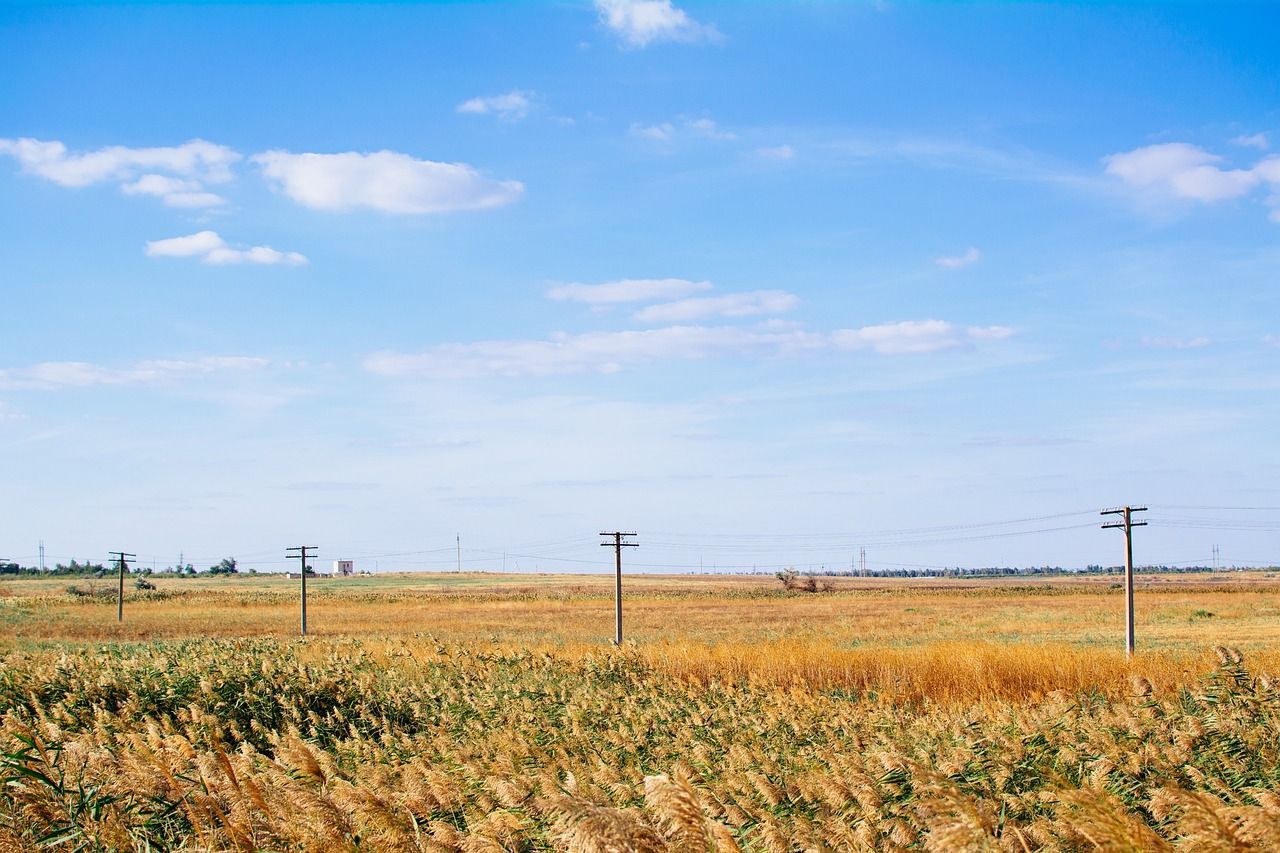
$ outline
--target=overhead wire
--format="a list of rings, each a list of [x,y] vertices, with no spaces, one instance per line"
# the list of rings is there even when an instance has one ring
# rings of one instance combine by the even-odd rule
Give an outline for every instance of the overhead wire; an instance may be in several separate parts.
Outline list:
[[[988,541],[1093,528],[1095,521],[1009,530],[1001,528],[1096,515],[1097,508],[992,521],[834,533],[736,533],[655,531],[643,543],[647,549],[662,551],[710,551],[724,553],[736,562],[716,561],[713,565],[723,568],[773,568],[795,564],[743,560],[746,555],[757,555],[766,560],[784,553],[811,554],[841,554],[840,560],[816,561],[807,565],[843,564],[844,552],[867,547],[883,548],[918,547]],[[499,557],[606,567],[612,562],[603,558],[583,559],[580,549],[597,544],[594,536],[579,536],[538,543],[518,543],[510,547],[459,548],[458,542],[436,548],[393,551],[342,549],[341,554],[365,560],[392,559],[405,566],[434,566],[457,565],[458,557],[430,559],[430,555],[461,551],[463,564],[484,563]],[[1222,519],[1199,516],[1156,516],[1149,519],[1151,525],[1174,529],[1264,532],[1280,531],[1280,522],[1234,518]],[[1156,509],[1196,512],[1280,512],[1280,506],[1154,505]],[[261,566],[287,565],[283,555],[268,560],[278,549],[262,549],[235,555],[238,560]],[[696,569],[704,566],[684,563],[632,563],[635,568]],[[910,568],[953,568],[919,563],[867,561],[876,565],[893,565]],[[148,553],[137,558],[139,565],[173,558]],[[202,563],[223,559],[183,555],[185,563]],[[81,559],[45,553],[45,560]],[[19,559],[33,560],[33,554]]]

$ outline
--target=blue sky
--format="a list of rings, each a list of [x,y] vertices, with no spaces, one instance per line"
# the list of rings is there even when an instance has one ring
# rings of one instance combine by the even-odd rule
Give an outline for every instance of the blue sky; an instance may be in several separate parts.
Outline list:
[[[1121,541],[1094,528],[1096,509],[1133,500],[1152,505],[1138,561],[1205,561],[1218,543],[1225,562],[1276,562],[1276,511],[1280,496],[1276,418],[1280,360],[1280,57],[1273,44],[1280,12],[1266,4],[675,3],[658,0],[577,2],[384,5],[0,5],[0,251],[5,333],[0,345],[0,460],[8,480],[0,554],[29,561],[42,538],[54,558],[97,557],[121,547],[166,566],[183,553],[200,565],[230,554],[267,569],[296,541],[381,567],[445,568],[459,532],[467,568],[592,566],[598,529],[638,529],[641,566],[844,565],[865,545],[870,565],[1113,564]]]

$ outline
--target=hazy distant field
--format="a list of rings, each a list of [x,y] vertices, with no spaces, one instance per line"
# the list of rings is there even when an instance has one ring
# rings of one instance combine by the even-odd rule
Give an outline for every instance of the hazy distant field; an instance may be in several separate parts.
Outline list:
[[[159,581],[152,593],[129,592],[121,625],[113,601],[69,597],[64,588],[87,580],[16,579],[0,583],[1,773],[0,850],[64,838],[69,849],[480,850],[1164,849],[1174,842],[1195,849],[1273,849],[1279,843],[1280,697],[1266,673],[1280,664],[1280,578],[1252,574],[1142,578],[1137,594],[1138,657],[1128,663],[1122,652],[1123,603],[1116,579],[840,580],[832,593],[785,592],[774,578],[639,576],[626,578],[626,647],[613,649],[611,576],[405,575],[309,582],[309,638],[298,640],[297,581],[274,576]]]
[[[919,646],[947,642],[1063,644],[1078,650],[1110,652],[1123,647],[1123,602],[1118,577],[1030,579],[832,579],[837,589],[829,593],[785,592],[772,576],[636,576],[625,578],[626,638],[645,648],[663,644],[759,644],[812,642],[827,650]],[[398,638],[427,633],[441,639],[494,643],[513,648],[600,647],[613,637],[613,580],[605,575],[445,574],[309,580],[309,631],[315,638],[335,635]],[[20,643],[206,637],[296,636],[298,629],[298,581],[279,576],[156,580],[156,592],[139,593],[127,582],[124,624],[116,622],[113,580],[24,579],[0,581],[0,640]],[[1137,633],[1140,650],[1202,654],[1217,642],[1260,651],[1280,642],[1280,577],[1259,573],[1139,577],[1136,595]],[[105,599],[78,599],[64,594],[69,584],[103,591]]]

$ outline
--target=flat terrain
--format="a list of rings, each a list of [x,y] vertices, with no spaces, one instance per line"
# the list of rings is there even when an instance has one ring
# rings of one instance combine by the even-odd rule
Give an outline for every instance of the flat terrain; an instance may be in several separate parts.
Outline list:
[[[32,849],[53,840],[69,849],[318,850],[1046,850],[1277,849],[1280,839],[1280,695],[1267,672],[1280,669],[1280,579],[1267,573],[1141,577],[1137,593],[1138,655],[1123,656],[1123,600],[1117,577],[1029,579],[839,579],[831,592],[786,592],[773,577],[637,576],[626,578],[626,644],[613,648],[612,577],[576,575],[398,575],[309,581],[309,637],[298,638],[298,580],[270,576],[157,580],[154,592],[128,591],[121,624],[112,598],[66,592],[113,592],[112,580],[14,578],[0,583],[0,849]]]
[[[625,638],[638,652],[711,677],[751,675],[834,683],[867,684],[866,662],[903,662],[911,676],[880,672],[899,688],[929,671],[931,659],[961,679],[955,688],[939,683],[931,698],[966,694],[962,661],[1005,660],[1004,669],[981,665],[991,678],[1022,660],[1043,676],[1030,678],[1038,689],[1107,689],[1136,670],[1163,687],[1213,667],[1212,646],[1229,644],[1268,664],[1280,659],[1280,578],[1269,572],[1234,572],[1215,575],[1143,576],[1136,586],[1136,628],[1140,653],[1132,669],[1123,659],[1123,597],[1117,577],[1025,579],[835,579],[832,592],[786,592],[774,577],[637,575],[625,578]],[[613,580],[603,575],[405,574],[309,581],[308,614],[310,638],[357,637],[376,642],[410,642],[419,637],[510,650],[581,654],[607,648],[613,636]],[[222,578],[157,579],[155,592],[126,591],[125,622],[117,623],[113,580],[21,579],[0,583],[0,641],[19,648],[45,644],[194,638],[297,637],[299,582],[279,575]],[[103,598],[66,595],[69,584],[106,594]],[[1012,688],[1021,692],[1029,682],[1020,674]]]
[[[1123,644],[1123,599],[1118,577],[965,579],[830,579],[836,589],[822,593],[785,592],[772,576],[636,576],[625,578],[626,637],[643,645],[676,641],[757,643],[781,638],[822,640],[839,649],[869,644],[916,645],[939,641],[1050,642],[1102,648]],[[309,628],[312,636],[395,636],[428,633],[445,638],[524,644],[572,645],[605,642],[613,637],[613,577],[600,575],[513,575],[453,573],[308,580]],[[275,576],[154,580],[156,592],[140,593],[127,581],[125,621],[116,623],[115,579],[24,578],[0,582],[0,641],[91,641],[197,637],[294,636],[298,628],[298,580]],[[1140,646],[1147,650],[1201,649],[1207,644],[1228,643],[1241,648],[1264,648],[1280,641],[1280,579],[1275,573],[1235,572],[1212,575],[1140,576],[1136,586],[1136,623]],[[78,598],[65,594],[68,585],[100,593],[102,598]]]

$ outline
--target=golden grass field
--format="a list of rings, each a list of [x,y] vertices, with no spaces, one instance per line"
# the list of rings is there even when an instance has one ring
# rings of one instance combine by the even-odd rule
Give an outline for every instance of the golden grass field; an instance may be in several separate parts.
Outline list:
[[[69,597],[66,578],[0,582],[0,713],[5,786],[0,797],[0,848],[240,850],[498,850],[1189,849],[1258,850],[1280,848],[1280,701],[1268,675],[1280,662],[1280,579],[1269,573],[1225,573],[1214,576],[1140,576],[1136,610],[1139,653],[1129,662],[1123,654],[1123,599],[1116,579],[839,580],[831,593],[784,592],[773,577],[639,576],[626,578],[626,644],[613,649],[611,576],[439,574],[309,581],[309,638],[298,639],[297,581],[273,576],[158,580],[155,593],[127,592],[124,623],[116,623],[115,601]]]

